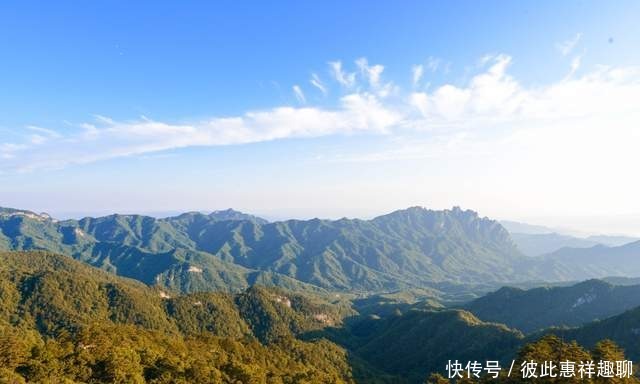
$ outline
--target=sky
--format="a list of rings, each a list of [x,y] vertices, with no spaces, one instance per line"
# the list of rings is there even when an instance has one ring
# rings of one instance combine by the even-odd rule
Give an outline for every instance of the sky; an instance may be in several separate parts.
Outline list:
[[[61,218],[114,213],[166,214],[194,210],[209,211],[231,207],[271,218],[311,218],[368,217],[416,205],[439,209],[461,206],[492,218],[513,220],[590,232],[640,235],[640,71],[640,3],[636,1],[450,1],[335,1],[279,2],[131,1],[56,2],[6,1],[0,11],[0,205],[46,212]]]

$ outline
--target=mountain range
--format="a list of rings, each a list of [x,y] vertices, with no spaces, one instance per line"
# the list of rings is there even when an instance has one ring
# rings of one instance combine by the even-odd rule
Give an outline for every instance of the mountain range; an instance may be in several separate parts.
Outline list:
[[[216,290],[237,292],[257,284],[275,286],[309,292],[341,291],[362,294],[403,290],[423,290],[427,296],[440,297],[452,294],[464,297],[470,292],[483,293],[509,283],[552,281],[574,281],[607,276],[640,276],[640,242],[617,247],[566,248],[538,257],[527,257],[522,254],[509,234],[500,223],[459,208],[437,211],[413,206],[368,220],[352,219],[328,220],[292,220],[273,222],[232,210],[218,211],[208,214],[192,212],[161,219],[142,215],[119,215],[58,221],[45,214],[6,208],[0,210],[0,250],[44,250],[66,255],[110,272],[178,292],[192,292]]]
[[[462,307],[484,321],[501,323],[528,334],[552,327],[577,327],[593,321],[601,320],[621,313],[627,310],[640,306],[640,285],[619,286],[595,279],[582,282],[574,285],[562,287],[539,287],[526,290],[510,287],[504,287],[466,304]]]
[[[629,236],[613,235],[594,235],[579,237],[569,231],[554,229],[542,226],[510,221],[499,221],[509,232],[512,238],[520,251],[528,256],[537,256],[551,253],[566,247],[571,248],[588,248],[600,245],[611,247],[615,247],[620,246],[640,240],[639,238]]]
[[[0,216],[0,250],[45,250],[65,254],[94,266],[150,284],[158,284],[184,292],[215,289],[240,290],[257,283],[312,290],[384,291],[418,287],[434,287],[440,284],[473,283],[483,284],[489,281],[507,281],[518,275],[514,266],[525,258],[516,249],[507,232],[496,222],[479,216],[473,211],[458,209],[436,211],[415,207],[384,215],[371,220],[292,220],[270,223],[258,218],[233,211],[221,211],[208,215],[194,212],[161,219],[138,215],[115,215],[77,220],[56,221],[48,216],[20,210],[3,210]]]

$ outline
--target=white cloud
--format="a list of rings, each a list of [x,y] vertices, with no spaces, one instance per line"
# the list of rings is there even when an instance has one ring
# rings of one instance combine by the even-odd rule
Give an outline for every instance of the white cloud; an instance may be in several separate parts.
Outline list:
[[[118,157],[140,155],[185,147],[235,145],[293,138],[310,138],[330,135],[383,134],[391,137],[420,136],[415,145],[393,146],[384,152],[357,155],[368,159],[419,158],[423,156],[441,158],[458,154],[509,154],[514,162],[525,158],[534,163],[539,155],[550,168],[553,162],[562,162],[562,156],[570,154],[596,169],[608,167],[631,171],[631,164],[640,164],[640,138],[637,128],[640,124],[637,102],[640,98],[640,67],[598,67],[579,76],[573,75],[544,86],[527,87],[508,73],[512,60],[509,55],[494,55],[486,58],[485,67],[465,84],[444,84],[428,92],[414,91],[382,94],[372,86],[385,87],[379,78],[383,68],[375,69],[365,61],[360,61],[360,68],[367,76],[371,88],[344,93],[333,108],[313,106],[297,107],[279,107],[249,112],[239,115],[179,123],[159,121],[144,117],[129,121],[121,121],[97,115],[95,121],[61,133],[38,127],[28,127],[22,141],[0,143],[0,170],[7,171],[56,168]],[[347,84],[355,84],[355,76],[344,72],[337,61],[335,74]],[[302,104],[306,98],[297,84],[292,90]],[[537,172],[527,162],[520,166],[530,172]]]
[[[45,137],[57,138],[61,137],[61,134],[53,130],[36,126],[27,126],[26,128],[27,130],[35,132],[42,135],[47,136]]]
[[[356,60],[356,64],[360,70],[362,74],[368,81],[370,86],[376,88],[380,86],[380,76],[384,70],[384,66],[377,64],[370,67],[366,58],[360,58]]]
[[[487,71],[473,77],[467,87],[460,87],[449,84],[442,85],[429,94],[425,92],[415,92],[409,96],[409,103],[420,112],[425,121],[416,121],[429,126],[429,121],[435,125],[448,124],[463,124],[467,125],[478,119],[485,120],[489,119],[493,120],[512,115],[516,109],[520,107],[524,96],[518,83],[505,71],[511,62],[511,57],[504,55],[493,56],[491,64]]]
[[[581,39],[582,35],[581,33],[577,33],[575,36],[569,39],[562,42],[556,44],[556,47],[564,57],[570,54],[577,45]]]
[[[292,88],[292,89],[297,100],[300,104],[306,104],[306,99],[304,94],[302,90],[299,85],[294,85]]]
[[[186,147],[235,145],[291,138],[307,138],[338,134],[354,134],[359,132],[386,133],[400,122],[401,116],[398,112],[382,104],[375,95],[366,93],[345,94],[341,99],[339,107],[335,109],[279,107],[260,111],[252,111],[240,116],[219,117],[193,123],[174,124],[156,121],[145,117],[132,121],[118,121],[102,116],[96,116],[96,123],[84,123],[76,133],[44,141],[31,140],[23,144],[5,143],[0,145],[0,169],[26,171],[37,169],[54,169],[73,164],[80,164],[118,157],[137,155]]]
[[[346,87],[349,88],[355,85],[355,78],[356,74],[352,72],[350,73],[343,70],[341,61],[334,61],[329,63],[330,68],[334,77],[337,82]]]
[[[412,82],[414,86],[418,85],[423,75],[424,69],[423,65],[414,65],[412,68]]]
[[[312,73],[310,81],[311,84],[318,89],[326,96],[328,92],[326,87],[316,73]]]

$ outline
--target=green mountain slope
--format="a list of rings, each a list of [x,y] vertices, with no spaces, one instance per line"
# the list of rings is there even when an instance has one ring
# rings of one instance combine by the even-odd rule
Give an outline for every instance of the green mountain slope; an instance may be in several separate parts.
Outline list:
[[[21,383],[32,382],[153,383],[209,383],[266,382],[353,383],[352,370],[345,350],[325,340],[300,341],[294,337],[299,333],[321,329],[330,323],[338,325],[343,317],[351,313],[347,307],[322,300],[276,290],[254,287],[240,294],[204,293],[173,297],[156,288],[150,288],[139,282],[118,277],[63,256],[42,252],[0,253],[0,382]]]
[[[191,213],[163,219],[134,215],[115,215],[58,222],[44,216],[19,214],[9,211],[0,218],[0,247],[9,250],[43,249],[68,255],[98,267],[151,284],[157,283],[185,292],[225,288],[237,291],[257,282],[301,289],[316,289],[363,291],[384,291],[412,288],[425,288],[446,284],[501,282],[535,278],[517,271],[516,266],[525,259],[516,249],[507,233],[498,223],[478,216],[475,212],[458,209],[435,211],[415,207],[368,220],[293,220],[272,223],[233,211],[224,211],[211,214]]]
[[[328,291],[346,291],[364,293],[406,290],[431,290],[436,297],[444,293],[463,297],[471,291],[486,291],[507,283],[521,283],[529,281],[574,281],[607,276],[640,276],[640,264],[636,262],[640,243],[608,248],[565,249],[540,257],[526,257],[520,253],[508,233],[499,223],[479,216],[474,212],[457,208],[440,211],[414,207],[367,220],[292,220],[270,223],[252,216],[229,210],[210,214],[192,213],[161,219],[137,215],[115,215],[77,220],[56,221],[45,215],[6,209],[0,215],[0,250],[45,250],[63,254],[117,274],[182,292],[221,290],[237,292],[257,283],[313,292]]]
[[[344,346],[358,357],[372,366],[391,375],[398,375],[411,383],[422,383],[430,372],[443,372],[448,360],[458,359],[464,361],[506,359],[514,354],[523,341],[523,335],[518,331],[512,330],[503,325],[483,322],[468,312],[460,310],[447,310],[428,308],[419,306],[411,308],[397,309],[394,313],[383,316],[363,316],[353,319],[342,329],[325,331],[325,335],[335,342]]]
[[[0,216],[0,249],[11,250],[44,250],[68,255],[92,265],[122,276],[133,278],[149,284],[158,284],[183,292],[205,291],[210,290],[239,291],[253,284],[276,285],[293,289],[315,291],[320,289],[291,278],[273,273],[245,268],[197,250],[187,234],[175,229],[173,224],[146,216],[128,215],[113,215],[97,219],[87,218],[77,221],[71,220],[58,222],[46,217],[23,211],[11,211]],[[216,222],[215,216],[196,214],[185,214],[191,217],[204,216],[207,223]]]
[[[552,330],[550,332],[568,340],[576,340],[580,343],[589,347],[593,346],[599,341],[603,339],[610,339],[623,348],[626,353],[634,362],[640,359],[640,307],[636,307],[621,314],[605,319],[589,323],[577,328],[564,330]]]
[[[479,318],[486,321],[502,323],[527,333],[533,332],[553,326],[562,326],[575,327],[599,319],[603,319],[623,312],[640,305],[640,286],[617,286],[598,280],[590,280],[568,287],[545,287],[526,290],[506,287],[468,303],[463,308],[473,313]]]
[[[418,303],[389,314],[374,309],[371,302],[354,306],[342,299],[297,294],[273,288],[253,287],[236,294],[203,292],[176,296],[133,280],[121,278],[63,256],[42,252],[0,252],[0,369],[0,379],[36,382],[65,378],[74,382],[225,383],[247,382],[370,383],[419,383],[433,370],[441,371],[443,362],[453,354],[458,358],[475,356],[492,357],[513,352],[523,335],[504,326],[484,323],[467,312],[456,310],[435,310],[428,304]],[[355,310],[364,306],[371,313],[381,313],[383,318],[359,315]]]
[[[0,252],[0,290],[3,298],[0,313],[0,322],[37,329],[42,334],[53,335],[63,329],[72,331],[82,325],[95,321],[142,326],[146,329],[157,330],[167,333],[174,333],[206,330],[217,336],[231,336],[240,337],[252,330],[257,334],[273,332],[268,326],[257,328],[250,321],[255,313],[246,307],[270,313],[277,312],[278,316],[272,323],[282,324],[287,323],[287,331],[279,334],[290,335],[324,326],[327,321],[337,325],[345,315],[350,313],[346,307],[333,305],[318,298],[312,300],[298,294],[286,294],[278,290],[270,290],[256,286],[236,295],[212,292],[178,296],[158,288],[151,288],[135,280],[121,278],[63,256],[42,252]],[[219,331],[227,327],[224,323],[238,326],[243,332]],[[323,314],[322,318],[317,318],[317,314]]]

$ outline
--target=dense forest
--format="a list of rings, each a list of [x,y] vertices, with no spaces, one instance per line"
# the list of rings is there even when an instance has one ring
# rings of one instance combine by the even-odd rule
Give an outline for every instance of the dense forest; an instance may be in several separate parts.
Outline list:
[[[0,293],[3,298],[0,311],[0,361],[2,382],[17,382],[194,383],[289,383],[298,382],[321,383],[353,383],[353,373],[344,348],[322,339],[302,341],[295,336],[341,318],[340,306],[311,301],[301,296],[286,296],[278,291],[254,288],[237,295],[205,293],[173,298],[161,291],[151,289],[135,281],[122,279],[83,265],[63,256],[37,253],[4,253],[0,255]]]
[[[6,252],[0,255],[0,382],[13,383],[329,383],[408,383],[441,382],[447,360],[511,360],[615,357],[622,358],[624,353],[614,342],[595,340],[575,330],[572,338],[592,349],[588,350],[574,342],[565,342],[570,333],[547,336],[536,334],[529,336],[503,325],[485,322],[464,309],[449,309],[434,301],[412,301],[403,294],[362,297],[297,293],[281,289],[255,286],[238,293],[208,292],[181,294],[116,276],[61,255],[42,252]],[[504,382],[516,382],[514,377],[498,379]],[[606,331],[601,331],[602,339],[606,339]],[[587,323],[585,330],[595,326]]]

